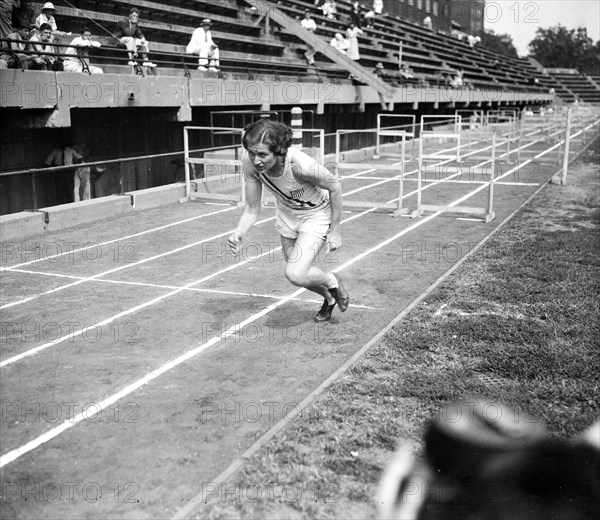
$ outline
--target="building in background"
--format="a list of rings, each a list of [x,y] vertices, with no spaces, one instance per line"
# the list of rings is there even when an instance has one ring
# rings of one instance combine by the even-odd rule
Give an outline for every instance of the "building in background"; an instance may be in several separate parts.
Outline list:
[[[384,11],[395,14],[405,20],[422,25],[425,18],[430,17],[432,21],[432,26],[434,30],[449,32],[454,28],[469,34],[480,34],[483,30],[485,0],[384,0]]]

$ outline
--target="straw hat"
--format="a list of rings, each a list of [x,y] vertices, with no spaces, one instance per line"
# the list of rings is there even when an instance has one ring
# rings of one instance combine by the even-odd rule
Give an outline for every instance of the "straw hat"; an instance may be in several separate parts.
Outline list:
[[[55,11],[55,7],[52,2],[47,2],[43,5],[42,10],[51,10]]]

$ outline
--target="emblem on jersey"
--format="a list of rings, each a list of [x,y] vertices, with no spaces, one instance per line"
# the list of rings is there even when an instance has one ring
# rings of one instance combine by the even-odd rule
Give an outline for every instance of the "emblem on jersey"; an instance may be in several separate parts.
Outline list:
[[[290,196],[295,199],[296,199],[300,198],[303,194],[304,192],[304,188],[301,188],[301,189],[290,191]]]

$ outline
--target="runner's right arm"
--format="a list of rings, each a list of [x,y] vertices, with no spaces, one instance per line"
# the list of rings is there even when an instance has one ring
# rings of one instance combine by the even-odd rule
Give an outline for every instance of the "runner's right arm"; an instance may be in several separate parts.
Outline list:
[[[256,176],[254,171],[254,167],[245,153],[242,160],[242,172],[245,183],[245,197],[246,199],[242,214],[238,222],[237,229],[228,237],[228,242],[233,254],[237,254],[242,240],[258,219],[261,210],[262,190],[262,185]]]

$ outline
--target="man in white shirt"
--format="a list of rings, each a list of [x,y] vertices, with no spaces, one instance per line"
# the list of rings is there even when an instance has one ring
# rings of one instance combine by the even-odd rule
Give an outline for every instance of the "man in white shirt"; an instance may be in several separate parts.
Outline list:
[[[64,71],[67,72],[83,72],[84,68],[84,63],[91,74],[102,74],[103,70],[96,66],[90,65],[89,60],[87,56],[89,47],[101,47],[100,43],[92,40],[91,30],[86,27],[82,27],[81,36],[74,38],[65,52],[65,59],[63,63]]]
[[[317,27],[315,22],[310,15],[309,11],[305,11],[304,18],[301,22],[301,26],[305,29],[312,33],[316,32]],[[307,49],[305,53],[305,56],[309,65],[314,65],[314,58],[316,51],[313,47],[307,44]]]
[[[52,31],[52,35],[56,37],[65,37],[71,34],[63,31],[59,31],[54,17],[55,8],[52,2],[46,2],[42,7],[40,15],[36,18],[35,23],[36,28],[40,30],[41,26],[46,23],[50,25]]]
[[[201,27],[194,30],[192,37],[186,48],[188,54],[199,54],[199,63],[198,70],[204,71],[209,70],[218,72],[219,62],[219,51],[218,46],[214,43],[210,29],[212,24],[211,19],[203,19]],[[207,70],[206,65],[210,65]]]

